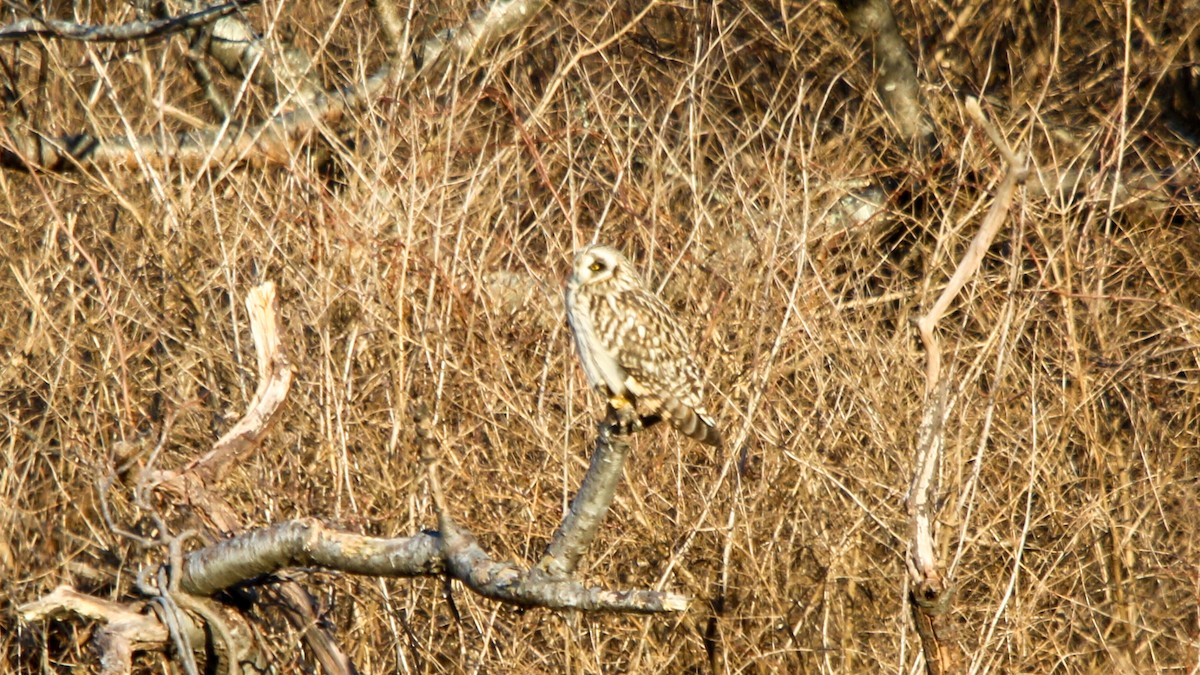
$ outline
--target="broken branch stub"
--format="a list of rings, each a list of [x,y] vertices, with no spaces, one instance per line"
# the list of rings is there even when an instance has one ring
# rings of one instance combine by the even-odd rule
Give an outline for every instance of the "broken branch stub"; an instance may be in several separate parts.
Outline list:
[[[913,586],[910,596],[912,614],[925,656],[927,672],[933,675],[956,672],[961,661],[961,649],[949,614],[955,590],[953,584],[941,572],[936,553],[936,534],[937,502],[940,485],[944,445],[944,424],[948,411],[949,380],[943,380],[928,401],[919,431],[916,462],[906,501],[910,524],[909,554],[906,561]]]

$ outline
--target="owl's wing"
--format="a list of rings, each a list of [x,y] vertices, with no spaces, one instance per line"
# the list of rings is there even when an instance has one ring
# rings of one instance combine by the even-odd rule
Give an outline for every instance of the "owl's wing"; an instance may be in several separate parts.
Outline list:
[[[653,419],[664,417],[677,429],[688,436],[712,445],[719,445],[721,440],[712,419],[702,405],[703,382],[686,336],[665,305],[654,296],[642,295],[628,310],[638,313],[637,320],[628,323],[621,337],[617,360],[626,375],[625,387],[638,398],[638,412],[645,418]]]

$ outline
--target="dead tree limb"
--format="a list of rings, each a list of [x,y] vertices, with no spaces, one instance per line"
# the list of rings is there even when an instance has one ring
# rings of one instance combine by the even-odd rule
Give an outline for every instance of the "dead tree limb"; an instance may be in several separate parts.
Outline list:
[[[81,42],[119,42],[139,40],[149,40],[165,37],[211,24],[242,9],[260,4],[262,0],[235,0],[221,4],[208,7],[182,15],[151,20],[138,21],[117,25],[86,25],[63,20],[30,17],[16,21],[0,28],[0,42],[22,41],[35,37],[42,37]]]
[[[610,506],[623,471],[624,463],[628,453],[628,442],[624,437],[613,432],[612,420],[607,420],[601,426],[587,473],[562,522],[553,537],[537,567],[553,577],[565,577],[574,573],[582,556],[594,538]]]
[[[473,535],[459,525],[400,538],[376,538],[334,529],[311,517],[282,523],[246,533],[187,555],[180,587],[189,593],[205,596],[288,568],[305,567],[358,575],[401,578],[428,576],[449,576],[483,597],[513,605],[598,612],[649,613],[676,612],[686,608],[688,598],[676,594],[646,590],[614,591],[587,587],[572,579],[552,578],[536,568],[526,569],[512,562],[495,561],[480,548]]]
[[[962,649],[956,638],[949,612],[955,591],[953,581],[945,576],[937,556],[937,506],[945,441],[944,424],[949,411],[950,378],[942,373],[941,346],[935,331],[937,325],[968,280],[974,276],[1007,214],[1016,188],[1027,176],[1026,158],[1014,154],[997,130],[983,115],[976,99],[968,98],[966,105],[969,116],[985,130],[1003,157],[1008,170],[978,231],[945,288],[928,312],[916,321],[926,353],[925,384],[925,410],[918,436],[916,461],[906,500],[910,524],[910,538],[907,565],[913,587],[910,597],[914,621],[921,639],[927,672],[934,675],[961,671]]]
[[[209,536],[219,539],[241,532],[244,527],[234,508],[212,488],[227,464],[257,448],[282,410],[292,379],[273,283],[267,282],[251,290],[246,299],[247,315],[250,319],[260,381],[247,412],[214,446],[212,450],[177,472],[144,470],[138,478],[177,504],[186,504],[203,521]],[[317,619],[316,603],[305,587],[295,580],[282,580],[276,586],[282,605],[281,610],[287,621],[298,630],[327,674],[347,674],[355,672],[354,666],[341,649],[335,638]],[[187,567],[181,555],[179,570],[172,571],[171,576],[179,581],[180,597],[194,595],[185,584]]]
[[[995,236],[1004,221],[1017,186],[1024,181],[1028,173],[1024,156],[1018,157],[1014,154],[991,124],[984,117],[976,99],[968,97],[965,106],[969,115],[984,128],[1001,153],[1008,167],[1005,177],[997,190],[993,204],[981,223],[980,228],[943,291],[928,313],[918,319],[917,323],[926,352],[926,393],[930,394],[941,380],[941,352],[934,329],[965,284],[977,271]]]
[[[70,586],[60,586],[48,595],[23,605],[19,609],[22,619],[28,622],[52,619],[66,615],[75,615],[99,622],[101,626],[94,639],[99,649],[102,673],[122,673],[131,671],[133,652],[166,644],[169,638],[167,629],[159,619],[144,612],[144,603],[120,603],[81,593]],[[201,638],[202,633],[198,631],[196,637]]]
[[[309,56],[295,46],[285,45],[274,55],[267,40],[253,29],[245,15],[240,13],[223,17],[205,29],[203,43],[205,52],[228,74],[247,79],[264,90],[278,102],[286,102],[289,108],[296,108],[311,104],[326,91]]]
[[[925,154],[937,143],[931,118],[926,113],[920,92],[917,70],[906,43],[900,34],[890,2],[886,0],[837,0],[837,5],[847,20],[852,32],[869,46],[877,94],[900,134],[918,154]]]
[[[230,462],[243,456],[257,446],[273,425],[290,389],[293,374],[278,321],[274,285],[269,283],[252,289],[246,300],[246,307],[249,314],[258,370],[259,384],[244,416],[216,442],[212,450],[189,464],[184,472],[193,470],[207,472],[206,484],[220,479]]]
[[[409,537],[383,539],[332,529],[313,518],[278,523],[197,550],[184,558],[179,589],[197,599],[246,583],[269,582],[274,573],[297,567],[381,577],[449,576],[483,597],[518,606],[588,611],[650,614],[685,611],[690,601],[685,595],[649,590],[616,591],[587,586],[570,578],[552,577],[536,567],[527,569],[510,562],[495,561],[482,550],[471,533],[453,527],[451,536],[429,531]],[[23,620],[33,621],[75,614],[101,623],[99,648],[103,662],[128,663],[134,650],[167,650],[170,632],[161,617],[145,613],[146,602],[115,602],[87,596],[69,587],[60,587],[51,594],[17,608]],[[183,627],[195,647],[202,648],[211,630],[208,617],[188,614]],[[239,636],[234,642],[240,655],[251,651]],[[325,672],[353,672],[348,670],[327,668]],[[130,672],[117,667],[109,672]]]
[[[323,125],[333,125],[351,111],[367,104],[391,84],[424,80],[435,83],[448,77],[455,65],[470,62],[478,53],[528,24],[546,4],[546,0],[492,0],[485,9],[474,11],[458,28],[445,30],[421,42],[408,53],[408,60],[390,59],[360,84],[335,91],[311,90],[312,80],[300,87],[290,83],[282,89],[297,93],[293,102],[297,105],[260,123],[232,122],[183,133],[102,137],[85,134],[49,136],[33,129],[7,128],[0,135],[0,167],[18,170],[68,171],[96,167],[131,169],[139,167],[139,154],[151,165],[179,164],[192,168],[213,164],[246,163],[253,165],[286,165],[297,150],[302,139]],[[285,66],[269,66],[263,77],[277,78],[281,72],[310,76],[313,70],[299,62],[291,63],[302,55],[292,54]],[[234,49],[222,67],[244,68],[247,64],[262,63],[262,58],[246,60],[247,50]],[[233,21],[217,25],[233,32],[223,38],[235,45],[250,38]],[[221,41],[211,40],[210,52],[219,49]]]
[[[934,675],[959,672],[963,654],[949,615],[955,591],[954,583],[944,575],[936,555],[937,519],[937,505],[944,452],[944,425],[948,410],[949,379],[943,381],[935,393],[927,398],[925,412],[918,433],[916,460],[906,502],[910,525],[908,568],[913,586],[910,592],[911,609],[916,630],[921,640],[927,673]]]

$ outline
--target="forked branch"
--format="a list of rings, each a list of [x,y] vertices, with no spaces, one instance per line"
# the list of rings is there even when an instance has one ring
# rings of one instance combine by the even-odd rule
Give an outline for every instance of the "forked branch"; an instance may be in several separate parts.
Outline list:
[[[635,613],[677,612],[687,607],[687,598],[671,593],[642,590],[616,591],[586,587],[573,579],[553,578],[536,568],[527,569],[513,563],[496,561],[480,548],[472,534],[460,527],[450,528],[451,534],[429,531],[408,537],[379,538],[333,529],[310,517],[249,532],[192,553],[185,557],[181,589],[196,595],[210,595],[252,579],[259,579],[288,568],[302,567],[381,577],[449,576],[482,596],[505,603],[529,607]]]
[[[454,521],[437,472],[437,445],[428,414],[413,415],[437,512],[440,529],[397,538],[370,537],[329,527],[312,517],[243,532],[236,514],[212,489],[226,465],[256,449],[282,409],[292,378],[271,283],[252,289],[247,301],[258,362],[259,386],[246,414],[209,452],[178,472],[156,471],[148,466],[138,473],[139,492],[147,486],[202,517],[216,542],[185,554],[180,549],[188,534],[169,538],[171,559],[144,577],[159,579],[157,584],[139,582],[138,589],[151,599],[120,602],[97,599],[65,586],[18,609],[23,619],[30,621],[72,613],[100,622],[96,643],[105,673],[130,673],[133,651],[189,648],[216,654],[227,672],[236,672],[242,663],[260,662],[264,650],[254,648],[254,635],[236,609],[211,600],[215,594],[246,584],[271,583],[285,599],[288,619],[301,630],[327,673],[351,673],[354,669],[331,635],[318,626],[306,591],[297,580],[277,578],[278,573],[294,567],[382,577],[436,576],[456,580],[478,595],[512,605],[597,612],[650,613],[677,612],[687,609],[690,598],[673,593],[639,589],[618,591],[586,586],[570,577],[606,513],[619,479],[628,444],[607,419],[595,447],[595,458],[577,497],[541,563],[528,569],[512,562],[495,561],[480,547],[474,535]],[[186,670],[196,669],[194,661],[179,655]],[[150,606],[162,608],[151,615],[144,610]]]

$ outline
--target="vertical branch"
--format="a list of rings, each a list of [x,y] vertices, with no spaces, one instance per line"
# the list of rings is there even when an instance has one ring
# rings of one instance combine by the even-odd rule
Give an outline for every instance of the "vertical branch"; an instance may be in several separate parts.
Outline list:
[[[947,414],[950,378],[941,372],[941,345],[934,330],[968,280],[974,276],[1006,216],[1017,185],[1023,181],[1027,173],[1024,157],[1015,155],[998,132],[985,118],[976,100],[970,97],[966,103],[968,115],[984,129],[995,144],[1007,165],[1006,175],[997,191],[994,202],[946,287],[928,312],[916,321],[926,353],[925,410],[918,436],[917,455],[906,502],[910,523],[910,538],[907,564],[913,586],[911,596],[913,617],[920,637],[928,674],[935,675],[961,670],[962,650],[956,639],[949,614],[954,592],[954,582],[942,575],[942,566],[937,558],[936,535],[937,503],[945,438],[944,425]]]
[[[944,442],[944,423],[946,419],[949,379],[944,379],[928,399],[918,437],[917,456],[906,502],[910,523],[910,539],[907,563],[913,586],[910,597],[913,620],[921,640],[927,671],[931,675],[958,672],[962,659],[962,652],[948,614],[955,591],[953,583],[941,574],[941,567],[936,554],[936,520]]]
[[[553,537],[537,567],[555,577],[568,576],[575,571],[584,552],[593,540],[610,506],[622,474],[624,464],[628,451],[628,442],[626,438],[614,432],[614,427],[607,419],[600,428],[589,467],[578,492],[573,499],[568,512]]]

